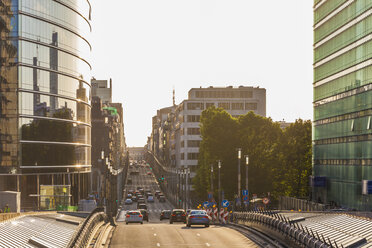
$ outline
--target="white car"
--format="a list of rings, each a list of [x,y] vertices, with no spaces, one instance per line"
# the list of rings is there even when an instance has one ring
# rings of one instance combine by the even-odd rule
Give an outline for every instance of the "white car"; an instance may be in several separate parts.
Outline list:
[[[152,196],[148,196],[147,202],[154,202],[154,197]]]
[[[130,205],[134,202],[132,200],[128,198],[128,199],[125,200],[125,205]]]
[[[143,216],[140,211],[136,210],[128,211],[126,215],[126,219],[125,220],[126,224],[131,223],[139,223],[143,224]]]

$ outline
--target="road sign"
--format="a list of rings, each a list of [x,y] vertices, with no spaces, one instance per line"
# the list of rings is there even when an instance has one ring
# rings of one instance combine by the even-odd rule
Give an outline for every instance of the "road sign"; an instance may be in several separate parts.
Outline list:
[[[210,202],[206,201],[203,203],[203,207],[205,207],[205,208],[209,207],[209,203]]]
[[[213,198],[213,193],[212,192],[208,192],[208,198],[210,202]]]
[[[228,200],[223,200],[222,203],[223,208],[224,207],[228,207],[230,203],[229,202]]]
[[[242,195],[244,196],[248,196],[248,190],[242,190]]]
[[[263,202],[264,204],[268,204],[269,202],[269,198],[263,198]]]

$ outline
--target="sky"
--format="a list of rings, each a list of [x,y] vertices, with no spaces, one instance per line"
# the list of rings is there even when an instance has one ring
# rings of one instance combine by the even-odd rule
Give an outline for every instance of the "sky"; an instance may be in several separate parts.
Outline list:
[[[176,105],[188,97],[188,91],[192,88],[215,86],[258,86],[266,89],[267,116],[275,121],[282,120],[292,122],[299,118],[312,120],[313,74],[312,68],[313,44],[312,24],[313,20],[313,1],[306,0],[187,0],[91,0],[92,8],[92,73],[96,79],[113,79],[113,101],[123,103],[126,142],[128,146],[144,146],[151,131],[152,119],[157,109],[172,106],[172,89],[176,92]]]

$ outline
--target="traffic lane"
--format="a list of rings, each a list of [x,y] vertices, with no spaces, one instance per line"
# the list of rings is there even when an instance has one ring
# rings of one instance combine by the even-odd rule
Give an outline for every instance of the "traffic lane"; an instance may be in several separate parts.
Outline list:
[[[162,224],[164,223],[142,225],[140,224],[133,224],[125,225],[120,222],[115,231],[111,241],[110,247],[175,247],[179,246],[186,247],[213,247],[217,248],[228,247],[234,247],[238,248],[243,247],[258,247],[255,243],[236,231],[227,227],[217,226],[212,226],[208,228],[200,227],[193,227],[189,228],[182,224]]]

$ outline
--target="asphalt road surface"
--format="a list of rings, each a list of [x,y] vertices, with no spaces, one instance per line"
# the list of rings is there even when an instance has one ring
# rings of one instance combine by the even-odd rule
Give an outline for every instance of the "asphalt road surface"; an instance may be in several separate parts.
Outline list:
[[[139,247],[143,248],[152,247],[216,247],[214,248],[231,247],[237,248],[244,247],[258,247],[256,244],[238,232],[227,227],[217,226],[212,225],[208,228],[196,226],[189,228],[182,223],[169,224],[169,220],[164,220],[160,221],[160,214],[161,210],[170,210],[174,207],[167,201],[161,204],[155,196],[155,203],[146,203],[149,211],[149,222],[144,222],[144,224],[134,223],[125,224],[125,214],[127,210],[136,209],[136,203],[129,205],[123,205],[117,220],[118,225],[115,230],[111,242],[110,247],[123,247],[127,248],[131,247],[135,248]],[[145,189],[151,189],[154,195],[155,190],[160,190],[160,189],[153,175],[146,175],[150,168],[140,166],[130,170],[139,170],[140,175],[128,175],[129,178],[132,178],[133,184],[125,186],[127,190],[132,189],[136,190],[139,186]]]

